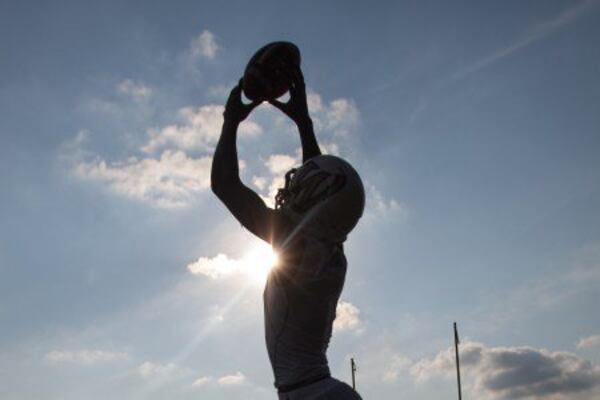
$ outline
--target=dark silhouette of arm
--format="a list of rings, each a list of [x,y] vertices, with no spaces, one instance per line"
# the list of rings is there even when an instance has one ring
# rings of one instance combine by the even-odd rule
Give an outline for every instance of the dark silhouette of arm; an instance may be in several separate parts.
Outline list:
[[[271,242],[272,238],[276,215],[275,211],[266,206],[263,200],[253,191],[242,183],[239,174],[238,158],[236,142],[238,126],[259,103],[254,103],[247,105],[241,102],[241,85],[237,85],[231,92],[224,114],[224,121],[221,134],[213,158],[211,173],[211,189],[240,223],[251,232],[267,242]]]
[[[313,128],[313,124],[308,111],[307,98],[304,78],[300,68],[297,66],[289,71],[288,75],[290,82],[290,99],[287,103],[283,103],[276,100],[271,100],[270,103],[279,109],[295,122],[299,130],[303,154],[303,162],[321,154],[321,152]]]
[[[321,155],[321,152],[314,132],[313,125],[311,118],[307,116],[307,118],[297,125],[299,130],[301,141],[303,156],[303,163],[316,156]]]

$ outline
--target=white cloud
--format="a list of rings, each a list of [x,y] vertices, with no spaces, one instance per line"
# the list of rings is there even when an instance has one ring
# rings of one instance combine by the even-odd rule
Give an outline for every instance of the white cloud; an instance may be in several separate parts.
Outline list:
[[[300,155],[300,150],[296,155],[280,154],[276,154],[272,155],[265,161],[265,165],[268,169],[271,176],[269,178],[265,177],[254,177],[253,180],[254,185],[262,192],[261,197],[269,207],[274,207],[274,199],[279,189],[284,187],[285,181],[285,175],[291,168],[299,166],[301,164]],[[270,183],[268,185],[267,183],[270,179]]]
[[[292,168],[300,163],[299,159],[295,157],[285,154],[275,154],[271,155],[265,163],[271,173],[275,175],[281,175],[286,173]]]
[[[203,387],[214,382],[219,386],[225,387],[230,386],[238,386],[247,383],[247,378],[243,373],[238,371],[238,372],[229,375],[225,375],[215,379],[211,377],[207,376],[202,376],[197,379],[192,383],[192,387],[198,388]]]
[[[362,387],[369,386],[377,387],[383,385],[407,385],[411,383],[410,378],[410,368],[414,362],[403,352],[398,351],[398,347],[405,347],[407,337],[401,338],[398,330],[390,331],[383,329],[374,331],[370,331],[370,335],[362,335],[360,341],[353,346],[352,353],[347,356],[347,361],[343,365],[345,373],[351,357],[355,359],[357,366],[357,375]]]
[[[89,140],[90,135],[90,131],[86,129],[80,129],[75,137],[62,143],[59,154],[59,158],[66,162],[70,164],[74,163],[89,157],[90,156],[90,152],[84,148]]]
[[[173,363],[162,364],[146,361],[140,365],[137,369],[140,376],[145,379],[155,381],[153,382],[182,378],[190,372],[186,370]]]
[[[121,195],[146,202],[154,206],[168,208],[185,206],[191,203],[195,194],[210,187],[210,179],[211,157],[205,157],[197,159],[191,158],[181,151],[165,150],[159,159],[146,158],[142,159],[131,158],[123,162],[118,162],[110,164],[103,160],[98,160],[90,162],[81,162],[76,165],[74,171],[77,176],[82,179],[107,182],[111,190]]]
[[[193,373],[190,369],[172,362],[163,363],[147,361],[139,365],[134,371],[144,382],[139,388],[140,398],[150,398],[151,394],[159,392],[165,387],[170,386],[174,388],[175,386],[191,388],[189,383],[193,378]]]
[[[327,143],[323,142],[318,144],[323,154],[326,154],[339,156],[339,146],[335,143],[331,142]]]
[[[190,52],[193,58],[202,57],[209,59],[214,59],[219,49],[219,47],[216,42],[214,34],[207,30],[204,30],[200,35],[193,40],[191,44]]]
[[[399,218],[402,222],[407,219],[409,215],[408,209],[402,204],[393,198],[389,198],[383,195],[373,184],[365,183],[366,196],[365,211],[364,218],[367,220],[374,220],[381,218],[385,218],[389,219],[390,216],[394,216],[393,221],[397,222]]]
[[[210,377],[203,376],[198,378],[192,383],[192,386],[197,387],[201,387],[207,384],[208,383],[212,380]]]
[[[437,376],[442,375],[446,377],[451,377],[455,368],[454,349],[449,347],[447,350],[439,353],[432,359],[423,359],[415,363],[411,368],[411,374],[417,382],[423,382]],[[465,367],[473,363],[473,361],[467,361],[478,357],[478,351],[480,348],[478,344],[468,343],[463,343],[460,348],[461,366]]]
[[[45,360],[56,363],[70,363],[87,366],[99,363],[129,359],[129,354],[122,352],[110,352],[99,350],[64,351],[55,350],[47,353],[44,357]]]
[[[333,328],[334,332],[350,331],[359,332],[361,331],[362,325],[360,318],[360,310],[354,305],[349,302],[340,301],[337,306],[336,311],[336,317],[334,321]]]
[[[211,157],[194,158],[188,155],[191,152],[212,153],[220,135],[223,121],[223,105],[208,104],[198,107],[183,107],[178,112],[178,121],[164,126],[158,126],[147,130],[148,140],[139,149],[150,156],[139,158],[135,156],[123,161],[110,162],[83,150],[83,145],[88,135],[87,131],[81,131],[77,138],[64,144],[65,159],[74,165],[73,170],[76,176],[82,179],[104,182],[114,192],[129,198],[145,202],[157,207],[168,208],[182,207],[190,204],[195,194],[207,189],[210,185]],[[357,122],[358,114],[352,101],[345,99],[337,99],[324,106],[318,94],[311,92],[309,96],[310,107],[318,114],[315,118],[325,124],[330,134],[338,132]],[[284,185],[284,175],[291,167],[301,164],[301,151],[293,155],[281,154],[270,155],[265,164],[270,173],[265,176],[254,176],[253,182],[260,192],[262,197],[269,206],[273,206],[275,193]],[[126,79],[118,85],[118,91],[142,98],[150,94],[150,89],[139,83]],[[250,118],[240,124],[239,133],[241,137],[250,137],[263,133],[263,127]],[[338,153],[339,149],[336,143],[322,141],[322,148],[325,153]],[[245,163],[241,159],[240,164],[241,169],[245,168]]]
[[[217,279],[237,273],[243,268],[241,260],[231,259],[226,254],[219,254],[213,258],[201,257],[195,262],[187,266],[187,268],[193,275],[204,275],[213,279]]]
[[[580,339],[576,346],[578,348],[576,349],[585,350],[600,349],[600,335],[593,335]]]
[[[390,211],[400,210],[400,204],[393,198],[389,199],[384,197],[382,193],[373,186],[371,185],[368,190],[369,190],[369,197],[371,204],[371,206],[376,212],[383,213]]]
[[[353,101],[343,98],[332,100],[327,111],[328,125],[336,128],[349,127],[357,126],[356,125],[359,119],[359,114],[356,106]]]
[[[233,259],[224,254],[219,254],[213,258],[205,257],[201,257],[193,263],[187,265],[188,271],[195,275],[203,275],[215,280],[238,275],[245,274],[259,283],[263,283],[269,271],[275,264],[277,260],[276,256],[273,252],[272,247],[263,242],[256,242],[240,259]]]
[[[479,398],[486,396],[493,399],[522,399],[526,398],[545,399],[556,399],[579,395],[594,393],[599,394],[597,389],[600,385],[600,368],[572,353],[525,347],[488,347],[480,343],[466,342],[461,347],[461,364],[467,377],[466,388]],[[436,376],[454,377],[455,370],[454,357],[454,348],[450,347],[433,358],[419,361],[411,367],[411,373],[417,381],[424,381]]]
[[[307,90],[307,105],[310,113],[318,113],[322,111],[323,109],[323,105],[321,96],[317,93],[313,91],[309,90]]]
[[[263,190],[266,188],[267,183],[267,179],[264,177],[257,176],[253,176],[252,178],[252,182],[257,189],[262,191]]]
[[[80,129],[77,134],[76,137],[71,140],[66,142],[67,145],[74,150],[78,150],[82,148],[84,144],[88,141],[90,133],[89,131],[85,129]]]
[[[285,179],[284,175],[277,175],[272,177],[271,182],[269,186],[267,195],[263,197],[263,199],[269,207],[274,207],[275,197],[279,189],[285,187]]]
[[[150,138],[147,144],[142,147],[143,152],[151,153],[157,150],[168,146],[186,150],[197,150],[212,151],[220,136],[223,120],[223,114],[224,108],[222,105],[209,104],[200,107],[196,109],[192,107],[185,107],[179,110],[179,116],[183,123],[169,125],[159,128],[150,129],[148,133]],[[251,120],[244,120],[239,127],[239,134],[242,136],[255,136],[263,132],[261,126]]]
[[[360,119],[360,113],[354,101],[346,98],[338,98],[331,101],[325,105],[320,95],[312,90],[307,90],[307,102],[316,131],[327,131],[338,136],[347,136],[352,130],[358,126]]]
[[[383,373],[382,378],[383,381],[389,383],[398,381],[401,374],[407,370],[411,366],[412,362],[409,358],[400,354],[393,354],[391,358],[387,367]]]
[[[134,100],[139,101],[144,100],[148,98],[152,95],[152,89],[140,82],[136,82],[128,79],[121,81],[116,88],[119,93],[132,97]]]
[[[232,375],[227,375],[220,377],[217,381],[219,385],[226,386],[233,385],[237,385],[241,384],[245,382],[246,378],[242,373],[238,371],[238,372]]]

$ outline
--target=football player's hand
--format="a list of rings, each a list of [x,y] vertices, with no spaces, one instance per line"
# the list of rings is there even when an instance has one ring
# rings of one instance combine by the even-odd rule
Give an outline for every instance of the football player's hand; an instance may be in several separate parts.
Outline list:
[[[242,91],[242,79],[240,79],[238,83],[231,91],[225,107],[223,115],[225,120],[230,121],[235,123],[239,123],[248,117],[251,111],[261,103],[260,101],[253,101],[252,103],[248,104],[243,103],[241,95]]]
[[[279,109],[295,122],[299,126],[311,121],[310,120],[307,103],[307,98],[304,78],[301,70],[299,66],[295,66],[286,73],[290,82],[290,98],[288,102],[284,103],[277,100],[270,100],[269,103]]]

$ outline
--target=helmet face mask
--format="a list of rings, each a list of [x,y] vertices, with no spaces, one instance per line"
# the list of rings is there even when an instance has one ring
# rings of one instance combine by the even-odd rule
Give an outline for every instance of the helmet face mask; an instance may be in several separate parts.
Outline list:
[[[295,223],[302,226],[304,231],[321,239],[334,242],[343,242],[348,234],[356,224],[364,209],[364,189],[359,176],[350,164],[340,158],[329,155],[320,155],[305,162],[300,168],[291,170],[286,173],[284,188],[278,190],[275,200],[275,208],[282,211]]]
[[[337,174],[328,172],[321,169],[313,162],[309,160],[300,169],[293,169],[286,173],[286,186],[280,190],[277,197],[276,208],[288,207],[297,213],[304,213],[320,202],[325,200],[333,195],[343,187],[347,177],[341,173]]]

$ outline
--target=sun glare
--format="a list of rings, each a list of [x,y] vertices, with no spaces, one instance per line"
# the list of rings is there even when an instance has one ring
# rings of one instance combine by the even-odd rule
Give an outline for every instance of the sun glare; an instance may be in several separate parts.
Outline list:
[[[259,284],[264,284],[266,281],[270,270],[277,264],[278,258],[277,254],[271,249],[273,248],[265,243],[259,243],[248,251],[248,253],[242,258],[243,269],[253,281]]]

